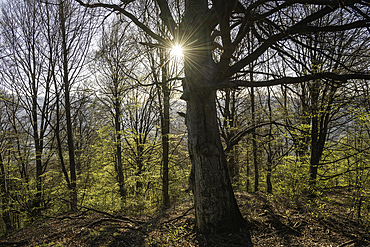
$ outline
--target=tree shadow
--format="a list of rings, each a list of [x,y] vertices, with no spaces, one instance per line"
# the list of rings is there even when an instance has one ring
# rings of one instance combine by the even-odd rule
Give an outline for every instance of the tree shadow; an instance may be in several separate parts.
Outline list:
[[[213,246],[226,247],[253,247],[253,245],[248,227],[247,227],[239,229],[240,230],[236,232],[227,232],[210,234],[206,236],[199,234],[196,235],[196,239],[199,244],[199,246],[205,247],[209,246],[209,247]]]

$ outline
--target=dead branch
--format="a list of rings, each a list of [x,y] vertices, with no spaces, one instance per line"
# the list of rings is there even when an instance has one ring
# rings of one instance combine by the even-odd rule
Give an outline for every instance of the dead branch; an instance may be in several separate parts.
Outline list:
[[[92,208],[87,207],[85,206],[81,206],[80,204],[79,208],[84,208],[82,209],[90,210],[94,212],[109,216],[110,217],[113,219],[125,220],[135,224],[141,224],[146,223],[141,221],[136,221],[131,219],[127,217],[116,215],[111,214],[107,212],[102,211]],[[60,199],[67,202],[69,202],[71,201],[61,198]]]
[[[339,245],[338,247],[343,247],[357,242],[357,240],[352,240],[348,241],[344,243]]]
[[[162,223],[166,224],[176,220],[178,220],[185,216],[193,209],[194,209],[194,206],[190,208],[186,211],[185,212],[185,213],[177,217],[164,222]]]
[[[25,240],[21,240],[23,241],[8,241],[0,242],[0,247],[3,246],[20,246],[25,245],[29,243],[29,241]]]
[[[128,223],[126,221],[114,218],[101,218],[99,219],[89,223],[83,227],[85,227],[90,228],[95,225],[96,225],[105,221],[116,222]]]
[[[268,210],[266,210],[265,213],[271,216],[274,221],[281,227],[289,230],[293,232],[298,235],[301,235],[301,233],[297,230],[290,226],[282,222],[279,218],[279,216],[282,217],[282,216],[274,214],[272,211]]]
[[[93,226],[101,223],[106,221],[113,222],[127,223],[127,221],[118,219],[116,218],[101,218],[86,225],[83,227],[89,228],[93,227]],[[139,227],[121,226],[122,225],[113,228],[122,228],[137,231],[146,235],[148,234],[142,231],[140,225]]]

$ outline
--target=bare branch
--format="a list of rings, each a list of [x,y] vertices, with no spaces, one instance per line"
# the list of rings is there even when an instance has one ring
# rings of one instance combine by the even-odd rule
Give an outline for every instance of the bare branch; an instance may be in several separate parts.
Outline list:
[[[81,0],[74,0],[76,1],[80,4],[85,7],[92,8],[105,8],[113,10],[118,12],[124,15],[130,19],[140,28],[151,37],[160,42],[161,43],[165,43],[165,39],[162,38],[141,22],[132,14],[127,11],[119,6],[119,5],[114,4],[96,3],[91,4],[87,3],[85,3]],[[128,3],[133,1],[124,1]]]
[[[319,79],[330,79],[338,81],[345,82],[352,79],[361,79],[370,80],[370,74],[355,74],[339,75],[334,73],[328,72],[320,73],[298,77],[285,77],[277,79],[262,81],[249,81],[239,80],[219,82],[213,86],[213,89],[237,88],[242,87],[262,87],[279,85],[286,84],[293,84],[305,82],[312,80]]]
[[[174,20],[169,8],[168,4],[166,0],[158,0],[155,2],[157,2],[161,10],[160,17],[164,23],[168,28],[172,35],[172,36],[176,36],[175,28],[177,25]]]
[[[361,20],[363,21],[358,21],[348,24],[337,26],[316,27],[311,26],[299,27],[298,26],[297,30],[300,29],[300,31],[298,32],[293,32],[296,33],[303,33],[310,32],[308,33],[327,32],[336,32],[354,29],[358,28],[369,27],[370,27],[370,21],[368,20]]]
[[[227,78],[231,76],[255,60],[274,44],[278,41],[283,39],[293,34],[304,33],[332,32],[344,31],[357,28],[370,27],[370,23],[369,20],[363,20],[343,25],[333,26],[320,27],[308,26],[308,24],[336,10],[339,6],[337,1],[327,1],[331,3],[330,6],[324,8],[320,10],[305,18],[299,22],[294,25],[288,30],[283,31],[278,34],[273,35],[268,38],[253,52],[249,55],[243,59],[239,61],[229,68],[223,76]],[[342,2],[343,5],[347,5],[352,4],[357,1]],[[291,1],[297,3],[302,3],[299,1]],[[240,38],[235,41],[239,42]]]
[[[231,139],[224,151],[226,152],[230,152],[234,146],[238,144],[241,139],[248,134],[252,133],[255,130],[261,127],[268,125],[274,124],[274,122],[268,122],[264,123],[258,124],[257,125],[250,127],[238,133],[233,137]]]

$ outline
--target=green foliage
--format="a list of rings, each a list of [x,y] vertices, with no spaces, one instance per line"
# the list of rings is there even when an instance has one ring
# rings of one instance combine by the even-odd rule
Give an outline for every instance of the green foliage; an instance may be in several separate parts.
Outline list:
[[[148,241],[148,245],[151,246],[171,246],[175,247],[182,246],[181,244],[181,240],[186,233],[187,231],[187,224],[184,225],[179,227],[173,226],[163,226],[163,231],[157,232],[150,236]]]
[[[36,247],[45,247],[43,246],[47,247],[45,246],[61,247],[63,246],[63,244],[58,242],[54,242],[52,241],[53,242],[43,243],[40,245],[36,245]]]
[[[79,188],[79,197],[82,205],[105,211],[120,211],[130,214],[142,214],[151,213],[161,206],[162,200],[161,153],[160,146],[155,144],[155,139],[142,145],[143,154],[140,157],[141,169],[139,169],[137,157],[131,153],[131,149],[127,148],[123,148],[123,166],[125,178],[125,187],[127,194],[125,199],[120,198],[119,193],[119,186],[117,180],[117,174],[115,168],[115,142],[112,138],[113,129],[109,126],[103,126],[98,132],[98,137],[97,142],[93,145],[92,150],[94,154],[90,166],[86,168],[79,178],[78,188]],[[182,185],[187,183],[187,179],[189,171],[189,162],[183,152],[179,147],[178,142],[182,140],[182,136],[171,136],[173,142],[169,145],[173,147],[170,159],[169,167],[170,171],[170,193],[172,200],[176,200],[183,195],[182,190]],[[126,146],[132,146],[136,145],[135,140],[137,136],[131,132],[121,132],[127,141]]]
[[[273,172],[273,187],[276,193],[285,195],[289,197],[296,198],[300,196],[307,191],[308,187],[308,175],[309,165],[296,159],[297,158],[292,156],[288,156],[283,158],[282,162],[277,166]]]

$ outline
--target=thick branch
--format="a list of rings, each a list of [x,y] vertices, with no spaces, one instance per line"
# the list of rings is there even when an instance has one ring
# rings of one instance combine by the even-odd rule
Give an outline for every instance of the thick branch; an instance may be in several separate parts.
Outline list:
[[[344,0],[340,1],[336,0],[294,0],[293,3],[298,3],[306,5],[309,4],[321,5],[325,5],[333,7],[341,7],[351,5],[358,2],[362,2],[358,0],[347,0],[349,1]]]
[[[334,11],[336,9],[330,6],[328,6],[310,15],[294,25],[293,28],[298,28],[305,27],[307,24],[319,19],[320,18]]]
[[[218,18],[219,25],[220,29],[220,33],[222,38],[223,54],[222,52],[220,63],[219,65],[221,70],[226,69],[230,63],[231,58],[235,47],[232,45],[230,31],[231,29],[229,20],[234,6],[236,2],[231,1],[227,1],[226,5],[225,2],[218,0],[213,0],[213,2]]]
[[[248,134],[253,132],[256,129],[262,127],[266,125],[270,125],[274,123],[275,122],[266,122],[268,123],[263,123],[256,125],[252,127],[250,127],[238,133],[233,137],[231,139],[229,143],[224,151],[227,153],[230,152],[233,147],[238,144],[241,139]]]
[[[224,74],[224,78],[228,78],[255,60],[274,44],[278,41],[288,37],[293,34],[304,33],[332,32],[335,32],[353,29],[355,28],[370,27],[370,22],[367,20],[355,21],[355,22],[343,25],[321,27],[307,26],[307,24],[319,19],[324,16],[334,11],[338,5],[338,3],[334,4],[335,2],[330,1],[333,7],[325,7],[324,9],[320,10],[305,18],[291,27],[291,28],[278,34],[271,36],[264,41],[256,50],[246,57],[233,65],[234,66],[229,67],[228,71]],[[357,1],[349,1],[341,3],[344,5],[352,4]],[[300,3],[300,1],[295,1],[296,3]]]
[[[307,28],[306,24],[322,17],[331,12],[335,10],[328,7],[314,13],[292,26],[292,28],[288,31],[282,31],[281,33],[271,36],[261,45],[253,52],[248,56],[238,62],[229,68],[225,75],[224,74],[225,78],[228,78],[255,60],[261,55],[276,42],[285,38],[292,34],[299,33],[303,33],[301,29]],[[304,32],[310,32],[308,30]]]
[[[337,26],[316,27],[312,26],[306,26],[297,28],[297,30],[298,32],[293,32],[296,33],[306,33],[329,32],[336,32],[354,29],[357,28],[370,27],[370,21],[366,20],[361,20],[363,21],[358,21],[348,24]]]
[[[168,28],[172,35],[172,36],[176,37],[175,28],[177,26],[175,22],[168,6],[168,4],[166,0],[158,0],[155,2],[157,2],[159,6],[161,11],[160,16],[162,20]]]
[[[329,72],[325,73],[320,73],[309,75],[298,77],[285,77],[277,79],[262,81],[247,81],[239,80],[220,82],[214,85],[213,89],[217,90],[218,89],[232,88],[245,87],[262,87],[279,85],[286,84],[293,84],[305,82],[312,80],[321,79],[330,79],[338,81],[346,82],[347,80],[356,79],[361,79],[370,80],[370,74],[354,74],[340,75]]]

